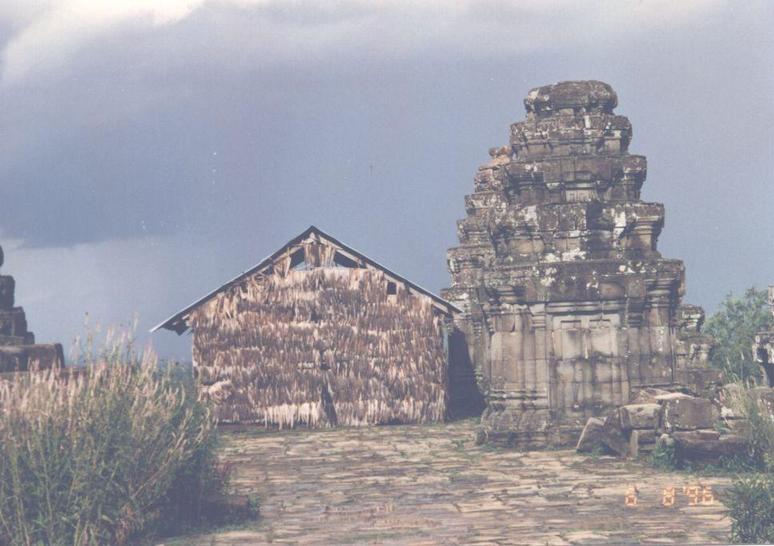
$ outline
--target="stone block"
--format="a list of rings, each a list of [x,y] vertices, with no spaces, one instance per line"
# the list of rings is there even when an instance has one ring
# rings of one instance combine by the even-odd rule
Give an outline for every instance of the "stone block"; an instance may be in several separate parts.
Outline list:
[[[669,391],[652,387],[647,387],[638,390],[634,395],[630,401],[631,404],[638,404],[655,403],[657,402],[656,397],[662,395],[669,394]]]
[[[12,276],[8,276],[0,275],[0,309],[11,309],[14,305],[15,282]]]
[[[28,364],[29,369],[34,370],[40,370],[56,368],[64,368],[65,362],[63,348],[61,344],[45,344],[31,345],[24,347],[27,354]]]
[[[639,444],[640,446],[639,437],[639,430],[632,430],[630,434],[629,441],[629,456],[636,459],[639,455]]]
[[[19,346],[0,346],[0,373],[5,373],[21,371],[27,371],[27,357],[23,348]]]
[[[22,308],[17,307],[7,310],[0,310],[0,335],[11,336],[18,336],[22,337],[26,335],[27,331],[27,324],[25,314]]]
[[[621,426],[622,430],[641,429],[646,429],[653,430],[657,429],[660,425],[662,410],[662,405],[655,403],[648,403],[644,404],[632,404],[620,407],[619,411]]]
[[[63,349],[61,344],[48,344],[46,345],[30,345],[0,346],[0,373],[17,372],[23,372],[35,370],[42,370],[54,368],[63,368],[65,364]]]
[[[729,420],[725,423],[729,430],[733,433],[742,436],[747,436],[752,432],[752,428],[749,421],[746,419],[732,419],[734,420]]]
[[[747,441],[741,436],[733,434],[720,436],[715,431],[676,431],[672,436],[675,444],[675,450],[678,460],[682,462],[703,463],[717,463],[723,457],[741,456],[747,453]]]
[[[658,397],[660,403],[663,407],[663,416],[662,420],[663,426],[667,431],[682,430],[711,429],[713,424],[713,411],[711,402],[707,399],[694,397],[684,395],[676,396],[681,393],[674,393],[674,396],[666,396]]]
[[[579,439],[576,448],[577,452],[591,452],[596,449],[611,453],[620,456],[626,456],[629,451],[629,443],[621,431],[616,426],[612,425],[613,421],[609,420],[605,421],[593,417],[588,419]]]
[[[9,336],[0,334],[0,346],[6,346],[27,345],[34,344],[34,335],[28,332],[25,336]]]

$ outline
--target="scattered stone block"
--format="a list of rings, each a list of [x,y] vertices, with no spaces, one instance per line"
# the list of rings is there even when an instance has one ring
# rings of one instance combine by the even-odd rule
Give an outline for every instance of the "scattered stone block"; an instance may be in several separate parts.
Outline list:
[[[597,449],[610,452],[619,456],[626,456],[629,451],[629,443],[620,429],[612,424],[612,420],[604,420],[592,417],[588,419],[579,439],[576,450],[580,452],[591,452]]]
[[[710,400],[677,393],[656,397],[663,406],[663,426],[667,431],[678,430],[685,430],[708,429],[712,427],[714,421],[712,407]]]
[[[657,432],[654,430],[637,430],[639,442],[640,446],[651,444],[655,445],[657,438]]]
[[[621,426],[622,430],[641,429],[647,429],[656,430],[660,425],[662,406],[656,403],[648,403],[644,404],[632,404],[620,407],[619,411]]]
[[[692,440],[690,439],[709,440],[716,440],[720,437],[720,433],[714,430],[704,429],[706,430],[682,431],[676,431],[672,433],[672,437],[677,441],[681,439],[685,439]]]
[[[750,423],[747,419],[732,419],[734,420],[729,420],[725,423],[729,430],[733,433],[741,436],[748,437],[752,430]]]
[[[740,435],[732,434],[720,436],[717,432],[696,430],[698,431],[678,431],[672,435],[678,460],[682,462],[703,463],[717,463],[721,457],[741,456],[747,453],[747,441]]]
[[[669,394],[669,391],[652,387],[644,387],[646,388],[639,389],[630,401],[630,404],[640,404],[657,403],[657,396]]]
[[[629,456],[636,459],[639,455],[639,430],[632,430],[630,434],[629,443]]]
[[[658,403],[664,403],[675,400],[694,398],[693,396],[680,392],[670,392],[655,396],[655,401]]]

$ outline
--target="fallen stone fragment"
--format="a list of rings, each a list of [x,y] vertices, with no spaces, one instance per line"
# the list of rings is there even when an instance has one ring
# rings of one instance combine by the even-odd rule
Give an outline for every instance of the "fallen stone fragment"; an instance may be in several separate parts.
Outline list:
[[[639,430],[632,430],[630,435],[629,442],[629,456],[636,459],[639,455]]]
[[[647,387],[638,390],[630,400],[630,404],[639,404],[656,403],[658,396],[670,394],[669,391],[653,387]]]
[[[680,392],[670,392],[655,396],[655,401],[658,403],[664,403],[670,401],[684,399],[694,398],[693,396]]]
[[[725,424],[732,433],[742,436],[747,437],[752,431],[752,429],[749,420],[745,419],[730,419],[725,422]]]
[[[612,420],[602,421],[604,420],[592,417],[588,419],[576,446],[576,450],[580,452],[591,452],[596,449],[611,452],[616,455],[621,456],[626,456],[629,451],[629,443],[621,431],[612,424]]]
[[[693,397],[686,395],[675,396],[681,393],[673,393],[673,395],[657,397],[659,401],[663,406],[663,417],[662,422],[664,427],[667,431],[678,430],[685,430],[708,429],[712,427],[714,421],[713,417],[712,404],[708,399]]]
[[[621,427],[623,430],[640,429],[648,429],[655,430],[660,426],[660,422],[662,411],[662,406],[656,403],[649,403],[645,404],[632,404],[620,407],[619,411]]]
[[[747,452],[747,441],[741,436],[733,434],[720,436],[716,431],[678,431],[672,435],[678,460],[682,462],[703,463],[717,463],[721,457],[742,456]]]

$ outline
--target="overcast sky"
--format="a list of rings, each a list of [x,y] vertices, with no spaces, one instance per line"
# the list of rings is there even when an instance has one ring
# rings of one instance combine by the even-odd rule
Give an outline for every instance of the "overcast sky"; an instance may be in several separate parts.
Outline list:
[[[524,118],[523,99],[531,87],[569,79],[598,79],[610,83],[619,95],[618,113],[628,116],[635,127],[631,152],[648,156],[649,171],[642,198],[666,204],[666,223],[659,245],[664,256],[686,260],[688,300],[712,311],[727,292],[774,283],[774,69],[774,2],[663,0],[580,2],[536,0],[401,1],[165,0],[0,0],[0,241],[7,255],[3,273],[17,277],[17,298],[39,340],[69,342],[81,331],[86,312],[92,325],[126,322],[137,312],[142,332],[255,263],[312,223],[435,292],[449,283],[444,251],[456,243],[455,221],[464,216],[463,197],[473,190],[473,175],[490,147],[507,144],[509,124]],[[190,359],[190,338],[164,332],[151,337],[161,355]]]

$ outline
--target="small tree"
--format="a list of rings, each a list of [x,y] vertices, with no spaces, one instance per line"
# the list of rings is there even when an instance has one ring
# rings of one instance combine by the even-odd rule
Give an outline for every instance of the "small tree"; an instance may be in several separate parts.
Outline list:
[[[705,332],[714,337],[716,342],[712,357],[712,364],[723,371],[728,381],[740,381],[748,383],[751,378],[760,379],[760,368],[754,361],[752,346],[755,334],[771,327],[774,323],[767,305],[767,291],[748,288],[742,298],[736,298],[730,293],[721,304],[720,309],[706,321]]]

